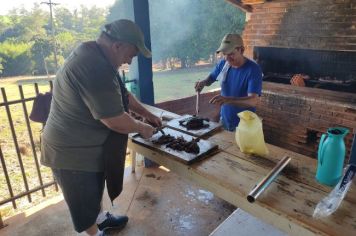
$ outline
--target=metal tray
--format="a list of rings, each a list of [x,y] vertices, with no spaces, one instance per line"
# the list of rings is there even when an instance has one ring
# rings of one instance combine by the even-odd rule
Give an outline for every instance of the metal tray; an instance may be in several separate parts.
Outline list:
[[[209,141],[200,139],[198,143],[197,143],[201,151],[197,154],[192,153],[188,153],[184,151],[177,151],[166,147],[166,144],[161,145],[152,143],[153,140],[157,140],[162,134],[159,132],[148,139],[143,139],[140,135],[136,135],[132,137],[132,141],[136,143],[140,144],[153,150],[162,152],[166,154],[168,158],[173,158],[177,160],[186,164],[190,164],[195,161],[199,160],[208,156],[218,151],[218,145],[213,143]],[[163,130],[165,134],[169,134],[175,137],[183,136],[185,140],[192,141],[193,136],[165,127]]]
[[[172,121],[167,122],[166,126],[171,128],[182,132],[196,137],[203,137],[218,129],[222,127],[222,126],[220,123],[209,121],[210,122],[204,121],[205,124],[209,124],[209,126],[208,127],[196,130],[189,130],[185,127],[179,124],[179,121],[193,116],[189,115],[185,115],[178,118],[170,120]]]

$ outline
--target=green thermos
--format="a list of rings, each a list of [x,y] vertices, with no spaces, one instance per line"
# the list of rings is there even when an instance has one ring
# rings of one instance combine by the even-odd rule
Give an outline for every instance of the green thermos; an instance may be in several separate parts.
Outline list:
[[[318,150],[318,162],[316,176],[317,181],[323,184],[330,186],[336,185],[342,176],[343,170],[344,161],[346,152],[346,149],[344,141],[344,137],[348,134],[349,130],[347,128],[339,127],[328,128],[327,134],[322,134],[319,145]]]

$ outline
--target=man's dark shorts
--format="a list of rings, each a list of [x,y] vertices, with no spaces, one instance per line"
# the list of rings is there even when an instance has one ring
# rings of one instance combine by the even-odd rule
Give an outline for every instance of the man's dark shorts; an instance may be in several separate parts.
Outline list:
[[[78,171],[59,169],[52,169],[55,178],[62,190],[64,198],[69,208],[75,230],[80,233],[95,224],[98,215],[101,209],[101,203],[104,187],[104,172],[90,172]]]

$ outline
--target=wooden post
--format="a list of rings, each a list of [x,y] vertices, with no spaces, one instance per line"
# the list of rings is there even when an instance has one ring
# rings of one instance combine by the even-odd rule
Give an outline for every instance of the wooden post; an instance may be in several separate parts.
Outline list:
[[[131,172],[134,173],[135,173],[136,161],[136,150],[135,152],[132,148],[130,151],[130,154],[132,163],[132,167]]]

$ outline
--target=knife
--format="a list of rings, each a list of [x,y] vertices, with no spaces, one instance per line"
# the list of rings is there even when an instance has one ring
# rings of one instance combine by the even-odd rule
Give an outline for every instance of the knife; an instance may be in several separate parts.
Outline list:
[[[162,135],[165,135],[165,132],[164,132],[162,127],[157,127],[156,129],[156,133],[159,132],[161,132]]]
[[[196,116],[198,116],[199,112],[199,97],[200,93],[198,91],[196,94]]]

